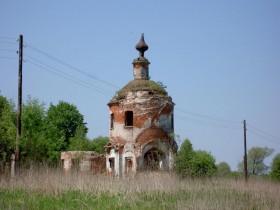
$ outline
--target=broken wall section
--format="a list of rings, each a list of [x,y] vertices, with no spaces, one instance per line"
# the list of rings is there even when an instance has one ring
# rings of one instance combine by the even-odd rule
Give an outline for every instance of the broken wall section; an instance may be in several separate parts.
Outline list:
[[[63,167],[65,175],[66,174],[70,174],[76,172],[86,173],[91,174],[101,174],[106,172],[106,159],[105,155],[96,153],[97,152],[91,151],[67,151],[61,153],[61,159],[63,163]]]

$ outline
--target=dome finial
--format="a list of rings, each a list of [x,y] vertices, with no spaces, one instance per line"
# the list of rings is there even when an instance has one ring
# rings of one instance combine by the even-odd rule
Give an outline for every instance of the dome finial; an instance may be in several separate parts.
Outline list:
[[[141,38],[139,42],[136,46],[136,49],[140,52],[140,56],[143,57],[144,57],[144,53],[147,49],[148,51],[148,46],[145,42],[144,38],[144,34],[143,32]]]

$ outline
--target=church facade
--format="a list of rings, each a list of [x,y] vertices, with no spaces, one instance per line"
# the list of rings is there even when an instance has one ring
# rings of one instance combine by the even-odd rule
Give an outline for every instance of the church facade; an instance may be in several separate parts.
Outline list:
[[[174,104],[164,87],[160,84],[150,80],[149,73],[149,66],[150,62],[144,56],[144,52],[149,49],[144,40],[144,35],[142,35],[140,42],[136,45],[136,49],[140,52],[140,56],[133,61],[133,71],[134,79],[121,89],[116,94],[108,103],[109,109],[110,124],[109,137],[109,142],[106,148],[106,170],[108,175],[116,177],[120,177],[134,175],[138,172],[154,170],[172,170],[174,157],[176,155],[178,147],[174,139]]]

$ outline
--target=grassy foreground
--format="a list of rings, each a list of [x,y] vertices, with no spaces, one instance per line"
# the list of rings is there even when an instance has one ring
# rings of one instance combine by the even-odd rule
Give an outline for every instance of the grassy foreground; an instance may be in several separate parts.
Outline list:
[[[144,173],[134,178],[115,179],[106,177],[102,175],[98,176],[93,176],[77,174],[76,175],[64,176],[61,171],[46,168],[38,170],[32,170],[27,171],[15,179],[11,180],[4,177],[0,177],[0,209],[67,209],[174,209],[280,209],[280,183],[275,183],[263,180],[250,180],[246,185],[242,180],[228,179],[220,179],[216,178],[204,180],[200,179],[188,179],[182,180],[178,178],[173,174],[161,173]]]

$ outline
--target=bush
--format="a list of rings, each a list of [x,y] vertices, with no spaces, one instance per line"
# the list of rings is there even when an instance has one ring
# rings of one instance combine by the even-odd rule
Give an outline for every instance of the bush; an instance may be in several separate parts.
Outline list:
[[[222,177],[226,177],[231,175],[231,169],[228,163],[226,162],[222,162],[218,164],[217,165],[217,175]]]
[[[175,169],[177,173],[178,174],[183,177],[189,176],[191,175],[192,167],[192,163],[191,161],[194,154],[194,153],[191,142],[187,139],[182,143],[182,144],[177,156],[175,160]]]
[[[272,162],[271,168],[271,172],[270,174],[271,178],[276,180],[280,180],[280,153],[278,153],[274,158]]]
[[[215,173],[217,169],[215,163],[215,158],[209,153],[208,152],[199,150],[200,151],[194,151],[191,143],[190,140],[186,139],[182,144],[179,153],[178,151],[178,155],[175,160],[175,167],[177,174],[181,176],[182,177],[209,177],[211,176]]]
[[[194,176],[204,177],[208,177],[213,176],[217,169],[215,163],[215,158],[209,153],[208,152],[199,150],[200,151],[195,152],[192,163],[192,171]]]

